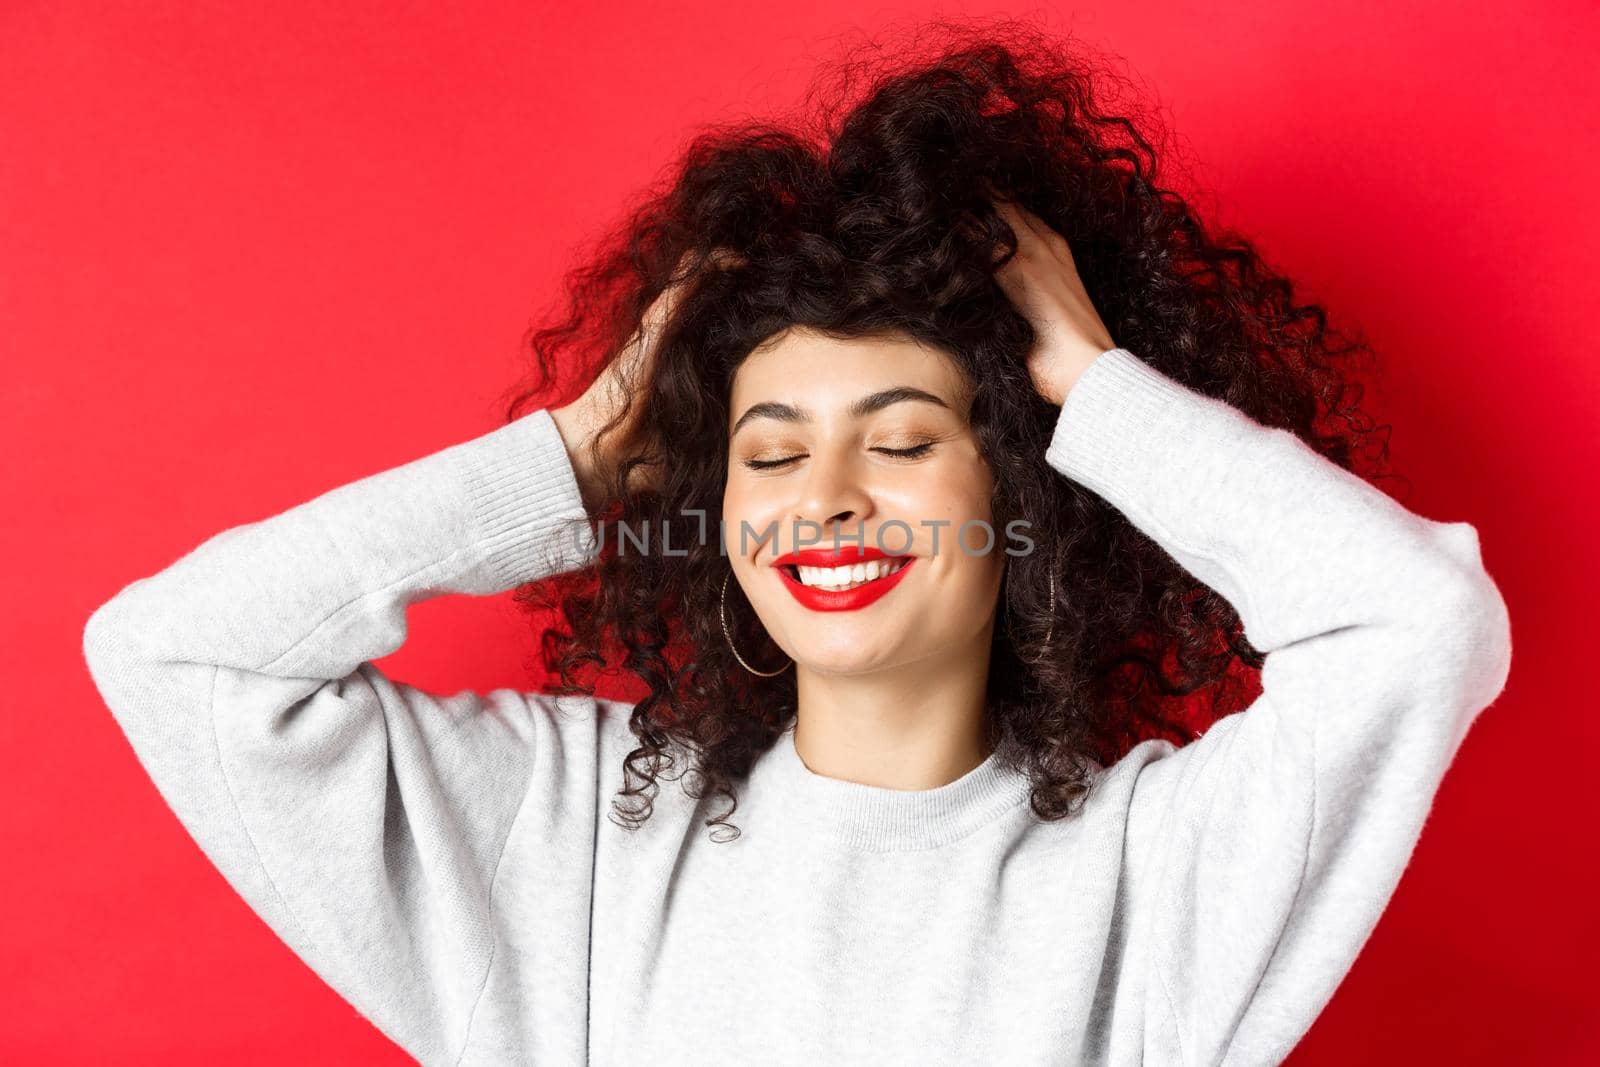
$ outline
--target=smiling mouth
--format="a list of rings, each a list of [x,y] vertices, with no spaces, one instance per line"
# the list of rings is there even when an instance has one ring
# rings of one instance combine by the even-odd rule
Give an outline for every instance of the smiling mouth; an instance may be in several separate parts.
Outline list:
[[[864,563],[838,567],[813,567],[790,564],[779,565],[790,578],[806,587],[832,592],[842,592],[888,578],[908,565],[908,558],[874,560]]]

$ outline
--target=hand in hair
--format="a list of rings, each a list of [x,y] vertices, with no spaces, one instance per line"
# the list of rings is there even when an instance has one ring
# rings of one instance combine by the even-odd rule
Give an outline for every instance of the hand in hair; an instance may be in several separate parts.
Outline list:
[[[1059,407],[1083,370],[1101,354],[1116,346],[1083,286],[1067,240],[1020,204],[997,195],[993,200],[997,211],[1017,235],[1017,253],[995,273],[995,279],[1019,313],[1030,322],[1038,338],[1028,357],[1028,369],[1036,389],[1046,399]]]
[[[673,280],[647,308],[635,333],[579,398],[567,405],[551,409],[550,414],[566,444],[585,503],[592,511],[610,495],[618,458],[627,448],[637,445],[638,407],[629,405],[629,398],[642,395],[654,372],[657,342],[686,290],[703,272],[695,269],[693,250],[681,256]],[[657,463],[635,466],[628,474],[629,491],[652,487]],[[739,260],[732,252],[717,250],[706,259],[714,267]]]

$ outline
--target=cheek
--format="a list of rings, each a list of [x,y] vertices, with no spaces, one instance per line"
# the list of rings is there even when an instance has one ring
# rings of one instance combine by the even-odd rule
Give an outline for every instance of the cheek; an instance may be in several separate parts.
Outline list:
[[[729,482],[725,488],[723,498],[723,514],[731,521],[737,517],[753,517],[762,511],[762,494],[751,486],[738,482]]]
[[[725,486],[722,505],[728,556],[747,559],[757,554],[765,534],[775,521],[781,524],[785,506],[776,494],[762,491],[760,486],[730,480]]]
[[[929,476],[920,478],[914,483],[903,485],[892,506],[895,511],[915,520],[939,520],[949,523],[944,536],[953,536],[963,523],[972,522],[992,523],[992,482],[985,476],[977,476],[968,466],[945,471],[929,472]],[[985,533],[980,527],[969,530],[966,538],[980,549],[985,541]]]
[[[943,565],[951,571],[959,571],[961,580],[984,584],[988,582],[987,572],[998,564],[996,557],[1006,548],[1005,531],[995,528],[993,520],[992,481],[985,476],[977,476],[969,467],[952,471],[925,494],[917,505],[920,513],[943,522],[938,537],[938,553],[953,555]]]

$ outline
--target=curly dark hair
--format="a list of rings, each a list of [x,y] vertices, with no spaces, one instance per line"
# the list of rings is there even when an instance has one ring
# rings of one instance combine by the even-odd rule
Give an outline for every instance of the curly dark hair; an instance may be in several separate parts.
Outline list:
[[[905,334],[950,356],[974,388],[970,418],[994,473],[994,526],[1024,518],[1037,549],[1009,559],[999,598],[988,685],[987,741],[1003,761],[1030,776],[1032,811],[1046,821],[1070,815],[1087,794],[1093,771],[1154,736],[1180,745],[1257,694],[1263,656],[1244,639],[1238,614],[1105,501],[1042,461],[1058,412],[1033,387],[1024,364],[1035,334],[992,279],[1017,242],[988,199],[992,189],[1020,202],[1068,239],[1083,283],[1116,343],[1185,386],[1228,402],[1264,425],[1290,430],[1330,461],[1371,479],[1387,459],[1387,430],[1361,413],[1357,368],[1371,347],[1331,328],[1322,306],[1295,302],[1294,286],[1239,235],[1209,231],[1183,197],[1157,184],[1158,123],[1130,106],[1108,110],[1107,97],[1128,86],[1081,46],[1019,21],[937,21],[889,47],[873,42],[851,49],[809,93],[795,120],[712,126],[694,138],[677,164],[568,277],[564,303],[527,336],[536,365],[504,398],[510,420],[591,379],[634,334],[648,306],[677,278],[694,279],[660,333],[653,375],[634,396],[640,418],[600,519],[655,530],[696,508],[717,529],[727,468],[728,399],[736,367],[759,343],[794,325],[842,338]],[[674,744],[690,758],[690,797],[726,796],[727,809],[705,820],[715,841],[734,835],[735,787],[796,716],[794,672],[759,678],[737,664],[723,635],[716,593],[729,568],[714,537],[678,556],[605,548],[592,567],[518,589],[518,605],[546,618],[559,611],[568,626],[543,630],[543,665],[558,677],[554,692],[594,694],[595,679],[625,671],[643,687],[629,721],[636,739],[614,807],[626,827],[642,826]],[[749,607],[728,599],[735,643],[758,666],[785,662]],[[638,463],[662,464],[651,490],[630,487],[628,472]]]

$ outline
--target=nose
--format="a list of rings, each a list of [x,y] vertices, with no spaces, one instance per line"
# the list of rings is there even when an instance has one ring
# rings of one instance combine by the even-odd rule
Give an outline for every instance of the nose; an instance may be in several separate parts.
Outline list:
[[[849,460],[827,458],[814,453],[803,480],[794,509],[794,523],[811,522],[820,526],[821,546],[831,546],[834,530],[840,527],[841,536],[848,536],[853,540],[857,523],[864,523],[873,511],[872,495]],[[791,536],[808,539],[819,535],[810,526],[804,526],[790,532]]]

